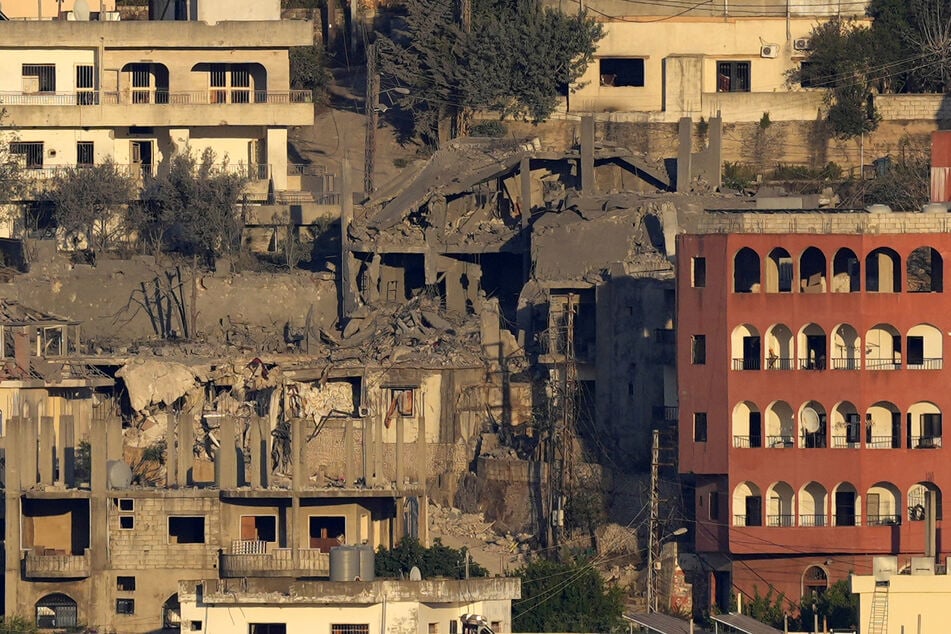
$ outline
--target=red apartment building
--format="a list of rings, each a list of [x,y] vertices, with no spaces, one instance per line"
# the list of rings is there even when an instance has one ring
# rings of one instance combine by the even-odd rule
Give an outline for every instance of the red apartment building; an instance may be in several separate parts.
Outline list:
[[[941,494],[951,490],[951,441],[943,443],[942,415],[951,409],[951,369],[943,367],[944,338],[951,335],[951,292],[943,292],[944,263],[951,253],[951,214],[767,212],[706,213],[698,233],[678,235],[677,308],[679,423],[679,471],[694,488],[695,544],[711,583],[711,601],[728,602],[730,590],[748,596],[773,588],[795,604],[802,595],[847,577],[848,573],[870,574],[873,555],[897,554],[901,565],[925,552],[929,523],[935,530],[933,553],[942,565],[951,545],[943,539]]]

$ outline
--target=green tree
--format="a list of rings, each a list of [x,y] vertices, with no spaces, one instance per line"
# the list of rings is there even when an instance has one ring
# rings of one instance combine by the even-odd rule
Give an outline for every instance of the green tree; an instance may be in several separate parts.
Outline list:
[[[408,537],[401,540],[397,546],[388,550],[380,546],[375,556],[375,571],[377,576],[393,578],[408,574],[412,567],[418,567],[423,578],[442,577],[457,579],[465,578],[466,568],[467,548],[455,549],[446,546],[437,538],[430,548],[423,547],[417,539]],[[485,568],[470,560],[469,573],[471,577],[484,577],[488,574]]]
[[[545,120],[555,108],[558,94],[565,91],[579,78],[593,58],[596,44],[603,35],[603,27],[585,14],[566,15],[554,9],[541,7],[540,3],[515,0],[473,0],[471,28],[465,29],[459,24],[453,3],[424,0],[405,0],[405,30],[392,33],[378,41],[382,72],[410,91],[397,102],[413,115],[414,133],[431,142],[446,138],[444,125],[451,115],[478,109],[537,122]]]
[[[871,33],[873,37],[875,58],[877,69],[873,74],[882,92],[947,92],[951,83],[951,0],[871,0],[866,12],[872,20]]]
[[[851,593],[849,582],[842,580],[829,586],[824,592],[803,597],[801,607],[798,630],[809,630],[814,625],[814,615],[818,615],[822,627],[824,618],[829,628],[839,629],[854,628],[858,625],[859,605],[858,596]]]
[[[138,187],[135,178],[115,164],[110,157],[103,162],[95,166],[71,167],[56,174],[43,193],[43,197],[53,204],[54,219],[70,240],[76,242],[85,237],[89,248],[96,252],[108,251],[117,241],[129,235],[136,230],[136,222],[130,211],[130,205]]]
[[[325,54],[321,46],[314,45],[310,46],[293,47],[289,50],[290,72],[290,80],[291,88],[297,90],[310,90],[315,103],[322,103],[326,101],[327,90],[331,77],[327,67]]]
[[[746,614],[757,620],[777,628],[783,628],[784,624],[784,616],[787,612],[785,599],[783,595],[774,595],[774,591],[771,587],[765,595],[760,595],[758,587],[754,585],[754,596],[744,606]]]
[[[21,158],[10,151],[10,143],[15,142],[16,137],[8,121],[8,115],[5,109],[0,108],[0,202],[12,200],[22,193],[25,183]]]
[[[621,590],[616,587],[606,588],[600,573],[587,561],[559,563],[538,558],[516,573],[522,580],[522,599],[513,602],[513,631],[520,632],[609,632],[620,625],[623,603]]]
[[[32,620],[21,616],[11,615],[0,617],[0,634],[37,634],[40,630]]]

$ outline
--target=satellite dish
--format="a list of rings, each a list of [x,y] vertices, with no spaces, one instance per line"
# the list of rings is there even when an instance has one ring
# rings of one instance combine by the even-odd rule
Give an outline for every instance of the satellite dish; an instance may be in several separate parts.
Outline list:
[[[89,21],[90,17],[90,12],[87,0],[75,0],[73,8],[73,14],[76,21]]]
[[[421,573],[418,567],[413,566],[409,574],[409,581],[422,581]]]
[[[803,428],[806,433],[815,433],[819,431],[820,423],[819,414],[812,407],[805,407],[801,414],[801,421]]]
[[[131,486],[133,475],[131,469],[128,464],[120,460],[115,461],[108,461],[107,466],[107,475],[108,487],[111,489],[125,489]]]

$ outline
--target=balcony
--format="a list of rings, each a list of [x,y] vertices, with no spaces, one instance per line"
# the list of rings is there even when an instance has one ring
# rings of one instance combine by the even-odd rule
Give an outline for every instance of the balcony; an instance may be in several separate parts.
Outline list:
[[[678,406],[667,406],[663,405],[661,406],[653,406],[652,411],[652,418],[656,421],[661,421],[671,423],[676,423],[678,420]]]
[[[35,549],[23,551],[23,573],[25,579],[75,579],[86,578],[90,576],[90,557],[88,548],[82,555],[71,555],[49,549],[33,548]]]
[[[298,549],[299,562],[295,562],[292,548],[268,548],[268,542],[252,541],[234,541],[230,553],[221,553],[219,567],[221,578],[268,577],[329,577],[329,554],[318,549]]]
[[[877,371],[884,370],[897,370],[901,368],[901,362],[891,358],[874,358],[866,357],[865,364],[866,370],[873,370]]]
[[[775,515],[767,515],[767,526],[772,527],[791,527],[795,526],[795,515],[791,514],[779,514]]]
[[[942,444],[942,438],[939,436],[912,436],[911,438],[912,448],[919,449],[928,449],[941,448]]]
[[[857,449],[861,447],[861,443],[857,440],[844,436],[832,435],[832,448],[842,448]]]
[[[827,526],[827,520],[825,515],[813,514],[801,514],[799,517],[799,527],[823,527]]]
[[[877,435],[866,438],[866,448],[881,449],[885,449],[900,448],[900,445],[897,439],[892,436],[884,436]]]
[[[901,515],[869,515],[866,519],[866,526],[897,526],[901,524]]]
[[[794,437],[791,435],[768,435],[766,438],[766,447],[773,448],[792,448],[795,446]]]
[[[119,91],[82,90],[74,92],[50,92],[40,93],[0,92],[0,106],[6,109],[18,126],[67,127],[80,127],[120,125],[152,126],[205,125],[307,125],[313,122],[312,92],[305,90],[232,90],[226,92],[217,90],[177,91],[147,89]]]
[[[762,436],[756,436],[734,435],[733,440],[733,444],[734,448],[740,448],[745,449],[762,447]]]
[[[907,369],[912,370],[941,370],[943,366],[943,358],[925,358],[919,359],[921,363],[913,363],[910,359],[907,365]]]
[[[745,357],[743,358],[734,358],[732,361],[732,370],[761,370],[761,363],[759,358],[751,357]]]
[[[834,370],[861,370],[861,361],[857,358],[831,358],[831,368]]]
[[[771,357],[767,358],[766,367],[767,370],[792,370],[794,366],[794,361],[792,358],[784,357]]]

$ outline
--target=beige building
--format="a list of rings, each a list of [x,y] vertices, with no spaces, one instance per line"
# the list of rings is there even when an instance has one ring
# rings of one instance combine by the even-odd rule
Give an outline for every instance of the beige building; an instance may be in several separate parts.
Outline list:
[[[914,557],[909,561],[903,561],[900,569],[898,558],[893,556],[875,557],[872,575],[850,575],[851,591],[858,595],[860,608],[859,632],[882,634],[898,634],[916,632],[920,634],[940,634],[948,631],[948,603],[951,599],[951,575],[947,575],[947,567],[943,565],[936,566],[933,557]]]
[[[685,10],[681,7],[661,7],[661,3],[632,3],[619,0],[595,0],[586,3],[590,15],[602,22],[606,33],[599,43],[594,60],[568,97],[569,112],[612,113],[623,120],[670,122],[685,116],[711,118],[721,113],[725,122],[758,121],[766,111],[773,121],[815,119],[824,93],[788,83],[788,76],[805,58],[810,47],[809,34],[818,22],[834,15],[864,17],[864,6],[858,3],[791,1],[781,7],[775,2],[748,2],[739,6],[724,0],[716,0]],[[570,10],[557,0],[549,0],[548,4]]]
[[[331,582],[304,582],[288,586],[269,584],[239,584],[216,581],[183,581],[180,588],[182,631],[222,634],[419,634],[485,631],[462,629],[461,617],[465,614],[480,614],[494,633],[511,632],[511,601],[521,597],[519,578],[473,578],[462,580],[390,580]]]
[[[116,0],[4,0],[0,6],[0,11],[8,20],[49,20],[58,19],[71,20],[87,15],[90,19],[111,20],[118,19],[116,12]]]
[[[230,3],[218,1],[197,3],[207,21],[12,20],[0,21],[0,107],[5,111],[8,143],[38,181],[67,166],[96,164],[108,157],[145,178],[156,173],[173,152],[187,147],[198,154],[210,147],[223,165],[248,175],[252,196],[279,198],[287,189],[299,188],[300,176],[288,180],[287,126],[312,124],[313,108],[310,91],[290,90],[289,48],[313,43],[312,24],[306,21],[280,21],[276,2],[260,3],[260,7],[273,9],[268,20],[262,10],[240,13],[249,19],[221,22]]]

